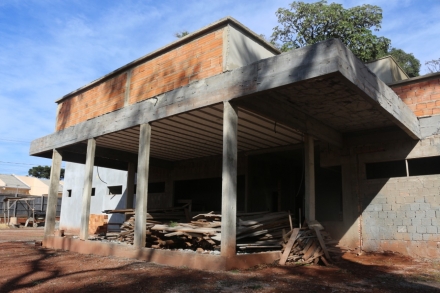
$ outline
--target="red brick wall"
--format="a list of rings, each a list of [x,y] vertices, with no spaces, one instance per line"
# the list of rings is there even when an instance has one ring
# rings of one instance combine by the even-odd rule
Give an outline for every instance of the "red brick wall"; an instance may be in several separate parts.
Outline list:
[[[436,115],[440,114],[440,78],[437,77],[430,80],[427,80],[416,83],[404,85],[398,85],[391,87],[395,92],[403,101],[418,117],[425,116]]]
[[[160,94],[186,85],[193,81],[203,79],[221,73],[223,69],[223,29],[221,28],[191,41],[133,68],[130,83],[130,96],[128,102],[131,104],[142,101]],[[84,92],[66,99],[59,104],[56,128],[57,131],[90,119],[119,109],[124,107],[126,79],[128,73],[124,73],[98,84]]]
[[[127,74],[124,73],[104,82],[100,83],[94,87],[82,93],[69,98],[60,103],[58,107],[57,123],[56,128],[57,131],[109,112],[122,108],[124,104],[124,97]]]

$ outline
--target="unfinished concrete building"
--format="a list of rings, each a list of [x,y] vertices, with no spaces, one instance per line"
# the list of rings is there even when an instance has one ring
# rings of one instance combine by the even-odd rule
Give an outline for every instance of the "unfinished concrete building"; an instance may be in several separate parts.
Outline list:
[[[61,161],[83,164],[81,176],[69,186],[67,172],[61,215],[77,221],[61,223],[62,228],[78,234],[80,239],[65,238],[54,235],[54,205],[48,205],[44,246],[83,252],[129,256],[162,263],[199,268],[222,269],[241,268],[272,261],[280,255],[276,252],[236,255],[236,211],[291,210],[298,223],[300,208],[306,220],[319,220],[342,245],[371,251],[390,250],[421,257],[439,257],[440,235],[440,134],[440,75],[432,75],[409,79],[390,58],[365,66],[338,40],[330,40],[282,54],[270,44],[232,18],[225,18],[134,61],[87,85],[59,99],[55,132],[32,142],[30,152],[33,156],[52,158],[51,199],[56,200]],[[221,210],[221,255],[197,255],[174,251],[164,251],[145,248],[145,220],[150,201],[157,207],[169,207],[184,199],[192,199],[194,211]],[[111,207],[133,207],[136,181],[135,209],[136,225],[133,247],[87,241],[91,204],[98,196],[92,197],[94,166],[126,171],[126,181]],[[148,195],[148,186],[152,183],[162,184],[160,196]]]

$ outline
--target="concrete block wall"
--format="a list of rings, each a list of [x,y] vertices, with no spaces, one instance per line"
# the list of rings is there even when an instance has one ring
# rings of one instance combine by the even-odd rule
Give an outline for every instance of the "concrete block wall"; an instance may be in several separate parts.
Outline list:
[[[418,82],[411,82],[411,80],[397,85],[391,85],[391,87],[394,91],[413,112],[419,117],[435,115],[440,115],[440,74],[435,74],[425,78],[425,80]]]
[[[362,198],[363,207],[362,218],[362,231],[363,249],[367,251],[395,251],[409,256],[440,258],[440,175],[430,175],[426,176],[419,176],[383,179],[365,180]]]

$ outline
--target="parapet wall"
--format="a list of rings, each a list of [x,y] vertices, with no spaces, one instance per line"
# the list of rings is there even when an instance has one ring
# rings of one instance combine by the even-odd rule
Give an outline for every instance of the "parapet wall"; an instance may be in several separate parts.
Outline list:
[[[58,107],[56,127],[57,131],[104,114],[120,109],[125,106],[139,102],[186,85],[192,82],[218,74],[223,71],[223,27],[216,30],[209,32],[197,38],[184,43],[176,48],[172,47],[159,56],[148,58],[143,63],[128,69],[124,72],[94,85],[87,89],[60,101]]]
[[[440,74],[435,74],[428,77],[421,77],[425,79],[417,83],[418,78],[407,80],[404,82],[393,85],[390,86],[394,91],[413,112],[419,117],[435,115],[440,114]]]

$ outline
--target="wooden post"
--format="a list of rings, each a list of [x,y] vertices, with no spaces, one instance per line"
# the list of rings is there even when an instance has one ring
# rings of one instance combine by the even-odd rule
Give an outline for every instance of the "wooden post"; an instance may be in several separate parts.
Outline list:
[[[238,121],[237,108],[228,102],[224,102],[223,129],[223,152],[222,175],[222,202],[221,237],[221,256],[231,257],[236,254],[236,221],[237,199],[237,137]]]
[[[136,197],[135,220],[134,239],[133,244],[135,248],[143,248],[146,244],[146,229],[147,209],[148,187],[149,166],[151,131],[151,124],[142,124],[140,127],[139,148],[138,157],[137,186]]]
[[[85,169],[84,176],[84,182],[82,200],[81,221],[80,232],[80,236],[79,236],[81,240],[87,240],[89,235],[88,232],[90,213],[91,194],[92,190],[93,174],[94,161],[95,157],[96,144],[96,140],[93,138],[89,139],[88,138]]]
[[[305,161],[305,217],[308,222],[315,219],[315,181],[314,158],[314,141],[312,136],[304,134]]]
[[[53,151],[51,170],[50,175],[50,182],[48,194],[48,200],[46,210],[45,224],[44,231],[44,235],[47,236],[54,234],[56,217],[57,204],[59,185],[61,168],[62,158],[61,154],[55,149]],[[35,224],[35,218],[34,221]]]
[[[135,165],[133,162],[129,162],[128,165],[127,175],[126,200],[126,209],[131,209],[135,207],[133,205],[134,201],[134,191],[135,175],[136,171],[135,169]]]

